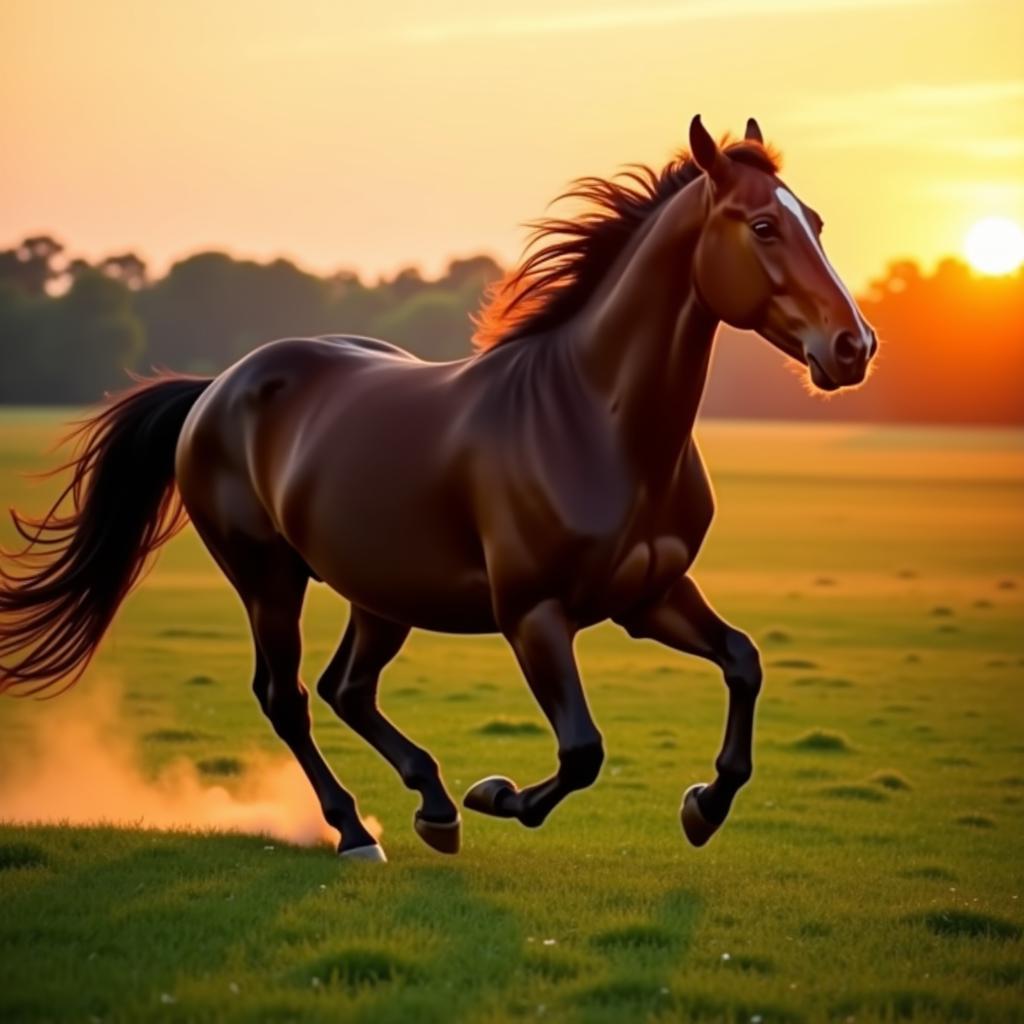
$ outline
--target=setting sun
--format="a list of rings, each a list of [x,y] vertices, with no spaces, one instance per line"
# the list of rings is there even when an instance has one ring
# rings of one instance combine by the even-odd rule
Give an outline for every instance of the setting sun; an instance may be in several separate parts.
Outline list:
[[[1024,262],[1024,232],[1018,224],[1008,218],[998,217],[989,217],[975,223],[966,235],[964,246],[965,254],[972,267],[984,274],[999,275],[1015,272]]]

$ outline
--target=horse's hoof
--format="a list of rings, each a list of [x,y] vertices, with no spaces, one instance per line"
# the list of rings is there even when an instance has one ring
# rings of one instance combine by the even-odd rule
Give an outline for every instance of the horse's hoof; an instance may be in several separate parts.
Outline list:
[[[701,812],[697,798],[698,794],[705,788],[705,784],[695,784],[685,791],[680,811],[680,816],[683,830],[686,837],[693,846],[698,847],[705,845],[721,825],[710,823]]]
[[[357,847],[346,850],[341,849],[338,854],[340,858],[356,861],[362,861],[376,863],[387,863],[387,858],[381,846],[376,843]]]
[[[457,815],[454,821],[448,822],[437,822],[422,818],[418,811],[414,817],[414,827],[416,832],[426,844],[438,852],[446,854],[458,854],[461,844],[461,817]]]
[[[470,788],[463,797],[463,805],[468,809],[484,814],[501,817],[514,817],[513,811],[501,807],[502,802],[513,796],[516,791],[514,783],[504,777],[492,776],[480,781]]]

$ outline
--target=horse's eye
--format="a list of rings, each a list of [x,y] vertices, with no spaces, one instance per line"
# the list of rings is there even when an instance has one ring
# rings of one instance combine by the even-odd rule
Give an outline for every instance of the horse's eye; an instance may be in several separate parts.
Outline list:
[[[772,221],[765,219],[755,221],[751,225],[751,229],[757,238],[765,241],[774,239],[778,237],[776,226]]]

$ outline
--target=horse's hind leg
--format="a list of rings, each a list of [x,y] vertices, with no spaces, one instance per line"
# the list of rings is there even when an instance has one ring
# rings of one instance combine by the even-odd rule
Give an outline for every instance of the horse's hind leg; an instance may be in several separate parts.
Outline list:
[[[361,820],[354,797],[342,787],[313,740],[307,690],[299,678],[301,651],[300,616],[310,571],[290,546],[280,537],[260,541],[234,536],[230,542],[211,543],[210,531],[196,521],[199,532],[237,590],[247,610],[256,647],[256,662],[253,691],[277,734],[287,743],[317,794],[325,820],[342,834],[338,852],[342,856],[381,861],[387,858]]]
[[[681,810],[682,826],[687,837],[694,846],[703,846],[725,821],[737,792],[751,778],[754,713],[762,679],[759,651],[748,636],[725,621],[712,609],[693,580],[684,576],[660,602],[619,621],[633,637],[653,639],[677,650],[707,659],[722,668],[729,694],[725,734],[721,750],[716,760],[717,777],[710,784],[691,786],[685,793]]]
[[[396,769],[407,787],[420,793],[423,800],[414,820],[416,832],[431,846],[441,852],[456,853],[459,849],[461,824],[457,808],[444,787],[437,763],[429,753],[416,745],[383,714],[377,703],[380,673],[398,652],[408,635],[409,627],[380,618],[354,605],[349,623],[340,645],[317,685],[317,692],[356,733],[362,737]]]

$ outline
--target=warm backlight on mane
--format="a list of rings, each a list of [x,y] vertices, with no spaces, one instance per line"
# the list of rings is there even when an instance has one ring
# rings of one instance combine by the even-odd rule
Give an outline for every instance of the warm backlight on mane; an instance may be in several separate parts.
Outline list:
[[[473,346],[482,352],[504,342],[555,327],[580,309],[632,237],[654,210],[703,173],[686,151],[681,151],[658,172],[645,165],[632,165],[614,178],[587,177],[578,179],[558,200],[578,200],[586,207],[576,218],[547,218],[532,222],[528,251],[521,263],[488,288],[479,312],[474,317]],[[750,140],[731,142],[726,138],[721,143],[722,151],[732,159],[774,174],[780,170],[780,156],[775,150]]]

